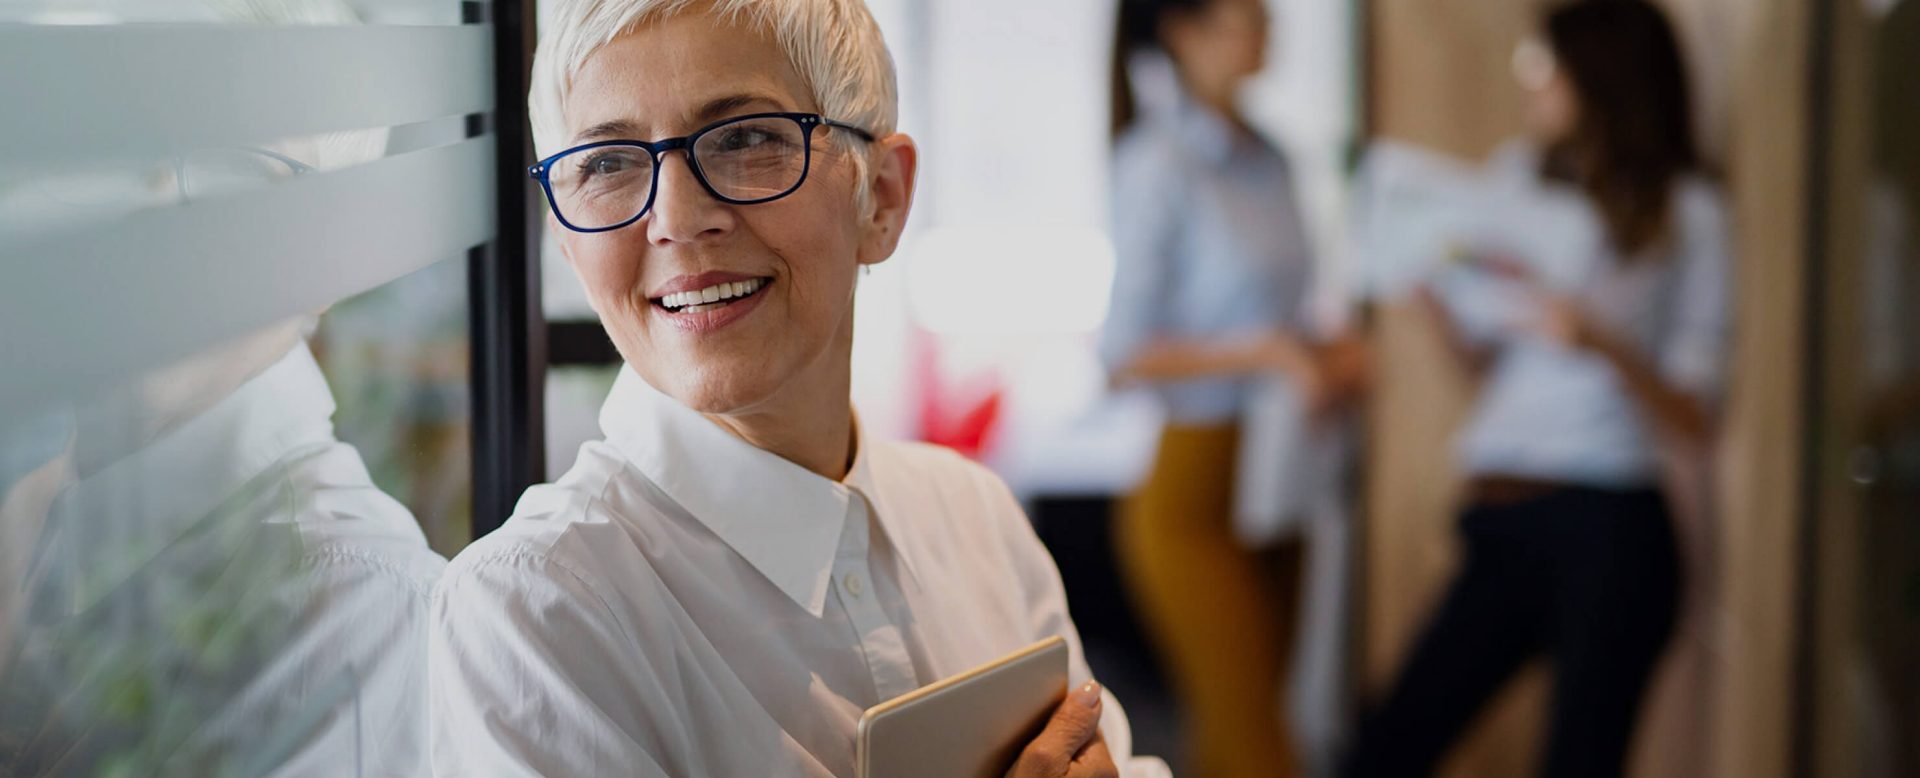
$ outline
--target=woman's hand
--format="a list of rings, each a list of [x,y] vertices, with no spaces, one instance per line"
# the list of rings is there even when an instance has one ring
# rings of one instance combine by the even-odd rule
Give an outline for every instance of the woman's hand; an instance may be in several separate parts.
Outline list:
[[[1492,362],[1493,356],[1492,349],[1486,346],[1470,342],[1461,330],[1447,304],[1430,281],[1419,285],[1411,295],[1411,307],[1437,331],[1447,350],[1457,362],[1475,374],[1483,374]]]
[[[1276,372],[1287,376],[1299,392],[1302,403],[1312,413],[1319,413],[1331,404],[1333,393],[1318,357],[1314,350],[1290,334],[1282,331],[1275,331],[1261,338],[1254,346],[1256,362],[1265,367],[1267,372]]]
[[[1298,381],[1307,397],[1324,403],[1326,392],[1315,352],[1309,346],[1285,331],[1276,329],[1237,337],[1193,339],[1166,338],[1150,341],[1128,362],[1109,375],[1109,385],[1119,388],[1142,382],[1203,380],[1220,377],[1243,377],[1282,373]]]
[[[1106,747],[1098,726],[1102,707],[1101,687],[1095,682],[1089,681],[1067,695],[1042,731],[1022,752],[1007,774],[1009,778],[1118,778],[1118,769]]]
[[[1526,326],[1529,331],[1572,349],[1590,348],[1592,344],[1592,327],[1584,310],[1577,298],[1536,288],[1532,296],[1537,310],[1533,318]]]
[[[1630,394],[1656,421],[1661,428],[1681,443],[1692,446],[1706,446],[1713,429],[1707,412],[1698,399],[1670,383],[1640,347],[1595,324],[1576,298],[1536,289],[1534,296],[1539,311],[1527,329],[1571,348],[1584,351],[1606,360],[1619,374]]]

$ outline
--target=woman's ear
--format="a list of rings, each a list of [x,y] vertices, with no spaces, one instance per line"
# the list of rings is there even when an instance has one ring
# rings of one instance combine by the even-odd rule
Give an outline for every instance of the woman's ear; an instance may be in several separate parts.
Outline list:
[[[897,248],[912,205],[918,162],[917,146],[908,135],[896,133],[877,141],[870,172],[869,185],[871,209],[863,225],[865,229],[857,259],[862,266],[877,264],[889,258]]]

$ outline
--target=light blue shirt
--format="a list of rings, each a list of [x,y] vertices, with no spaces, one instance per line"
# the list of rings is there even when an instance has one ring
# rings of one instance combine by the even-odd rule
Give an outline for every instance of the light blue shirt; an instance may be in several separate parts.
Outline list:
[[[1110,371],[1123,365],[1151,341],[1162,338],[1218,340],[1301,326],[1311,274],[1311,254],[1293,191],[1290,167],[1276,148],[1190,101],[1182,101],[1176,109],[1145,115],[1117,141],[1113,169],[1113,227],[1117,264],[1108,317],[1101,334],[1098,352]],[[1220,423],[1238,418],[1249,393],[1244,379],[1220,378],[1155,384],[1170,422],[1190,424]]]
[[[1572,349],[1531,334],[1516,334],[1505,339],[1456,447],[1468,474],[1523,477],[1606,488],[1637,488],[1658,484],[1657,444],[1645,413],[1611,363],[1597,354]],[[1673,238],[1653,255],[1629,259],[1604,246],[1593,246],[1575,285],[1562,291],[1577,295],[1596,325],[1639,350],[1665,381],[1713,408],[1722,390],[1730,333],[1730,264],[1727,219],[1719,193],[1705,180],[1690,176],[1677,182],[1672,201]],[[1531,175],[1533,168],[1524,154],[1502,155],[1517,174]]]

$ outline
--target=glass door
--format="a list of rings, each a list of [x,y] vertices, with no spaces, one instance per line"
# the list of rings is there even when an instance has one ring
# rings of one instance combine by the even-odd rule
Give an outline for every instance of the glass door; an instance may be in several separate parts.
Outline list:
[[[1920,239],[1920,3],[1913,0],[1848,0],[1824,5],[1816,40],[1816,77],[1829,86],[1815,104],[1817,164],[1811,202],[1817,227],[1813,253],[1812,458],[1807,557],[1811,602],[1806,610],[1800,774],[1867,777],[1920,775],[1920,617]]]

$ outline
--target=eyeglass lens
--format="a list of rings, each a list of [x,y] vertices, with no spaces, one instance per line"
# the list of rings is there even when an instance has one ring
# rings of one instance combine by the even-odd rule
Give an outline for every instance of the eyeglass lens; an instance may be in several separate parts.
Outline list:
[[[695,167],[713,193],[724,200],[737,203],[761,202],[788,194],[800,184],[807,167],[807,133],[800,121],[783,117],[747,118],[712,127],[695,138],[690,150]],[[587,229],[606,228],[635,218],[647,208],[657,179],[653,154],[640,146],[612,145],[581,149],[551,162],[548,177],[554,205],[571,225]]]

